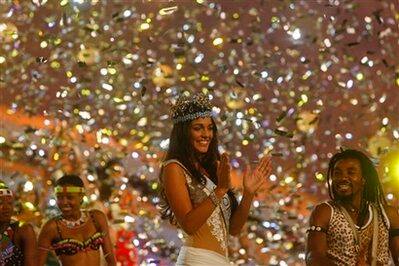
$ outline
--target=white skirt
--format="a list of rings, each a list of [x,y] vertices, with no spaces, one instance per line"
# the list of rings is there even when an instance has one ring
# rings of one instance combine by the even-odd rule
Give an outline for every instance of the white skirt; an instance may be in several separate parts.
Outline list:
[[[178,266],[201,266],[218,265],[229,266],[234,265],[229,262],[227,258],[223,256],[216,252],[204,249],[184,246],[182,246],[179,253],[176,264]]]

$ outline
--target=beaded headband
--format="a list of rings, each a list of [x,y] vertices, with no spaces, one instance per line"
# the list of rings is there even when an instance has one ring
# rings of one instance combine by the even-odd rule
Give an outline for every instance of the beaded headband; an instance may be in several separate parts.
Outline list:
[[[65,186],[67,187],[62,186],[58,186],[54,188],[56,194],[57,193],[84,193],[85,191],[86,190],[82,187],[74,186]]]
[[[1,188],[0,191],[0,197],[3,196],[13,196],[13,194],[11,190],[7,188]]]
[[[0,196],[13,196],[13,193],[12,192],[5,183],[1,182],[0,183]]]
[[[171,117],[174,124],[182,122],[190,121],[196,119],[200,117],[211,117],[214,115],[212,111],[212,106],[207,96],[202,94],[198,94],[191,97],[182,96],[178,99],[176,103],[171,109]]]

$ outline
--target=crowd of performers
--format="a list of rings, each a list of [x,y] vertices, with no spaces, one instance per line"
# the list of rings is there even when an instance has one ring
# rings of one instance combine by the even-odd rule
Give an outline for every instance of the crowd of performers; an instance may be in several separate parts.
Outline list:
[[[176,265],[232,265],[229,256],[229,235],[238,236],[243,230],[256,194],[273,172],[271,157],[265,154],[254,167],[247,167],[244,173],[242,194],[239,201],[231,187],[231,173],[230,160],[227,153],[220,154],[218,147],[218,132],[212,110],[212,106],[207,97],[199,94],[189,97],[181,97],[171,111],[173,124],[166,156],[161,166],[159,179],[161,183],[159,209],[162,217],[169,220],[171,224],[181,229],[183,233],[183,243],[176,261]],[[361,151],[347,149],[339,152],[330,159],[327,177],[330,196],[330,200],[317,205],[310,216],[306,249],[306,265],[399,265],[399,210],[387,205],[377,173],[371,160]],[[56,257],[64,266],[86,265],[134,265],[140,262],[133,259],[137,254],[133,253],[121,259],[115,250],[118,240],[114,238],[107,221],[108,213],[112,206],[94,206],[86,211],[82,209],[84,198],[87,194],[87,189],[79,176],[71,173],[57,179],[54,185],[56,201],[60,213],[40,226],[40,231],[36,233],[31,223],[11,219],[17,200],[5,182],[0,184],[0,265],[45,265],[51,256]],[[102,192],[103,197],[112,197],[114,191]],[[106,169],[118,171],[118,163]]]

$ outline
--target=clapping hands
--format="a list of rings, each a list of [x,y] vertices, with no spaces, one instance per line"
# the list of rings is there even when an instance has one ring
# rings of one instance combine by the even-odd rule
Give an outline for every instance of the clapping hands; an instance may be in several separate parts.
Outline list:
[[[259,189],[265,183],[267,179],[270,175],[272,171],[272,166],[271,157],[269,156],[264,156],[252,172],[251,170],[249,164],[244,172],[243,185],[244,189],[244,193],[252,194],[252,195],[256,193]]]
[[[229,158],[227,153],[223,153],[221,156],[221,158],[219,166],[217,170],[218,184],[218,188],[225,192],[227,192],[228,188],[229,190],[231,185],[230,176],[230,171],[231,167],[229,162]]]

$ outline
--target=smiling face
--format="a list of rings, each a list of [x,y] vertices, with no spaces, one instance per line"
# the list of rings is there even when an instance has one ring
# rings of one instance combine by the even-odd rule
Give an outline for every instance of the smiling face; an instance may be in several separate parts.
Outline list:
[[[0,223],[9,222],[13,213],[13,197],[11,196],[1,196],[0,199]]]
[[[190,136],[190,142],[195,151],[201,153],[205,153],[208,151],[210,143],[213,138],[214,132],[214,127],[212,119],[210,117],[207,117],[203,118],[198,118],[192,121],[189,128]]]
[[[83,194],[82,193],[68,192],[60,192],[56,194],[57,204],[63,215],[64,216],[69,216],[72,214],[80,211],[81,203],[83,198]]]
[[[364,181],[362,174],[361,165],[358,159],[351,158],[347,158],[341,160],[337,162],[333,170],[332,177],[332,187],[335,195],[340,199],[352,199],[356,195],[362,192]]]

